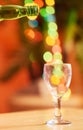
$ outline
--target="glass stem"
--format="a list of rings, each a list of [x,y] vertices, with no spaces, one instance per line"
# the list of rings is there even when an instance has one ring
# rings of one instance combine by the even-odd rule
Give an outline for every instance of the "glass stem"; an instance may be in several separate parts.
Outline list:
[[[56,122],[57,123],[61,122],[62,118],[61,109],[61,97],[58,98],[56,98],[55,105],[55,107],[54,118]]]

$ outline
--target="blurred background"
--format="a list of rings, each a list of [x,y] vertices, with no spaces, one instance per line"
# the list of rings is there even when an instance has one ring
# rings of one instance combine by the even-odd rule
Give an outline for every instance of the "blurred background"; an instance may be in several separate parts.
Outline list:
[[[47,32],[47,23],[49,20],[49,16],[47,19],[44,10],[39,13],[39,14],[36,20],[32,21],[28,19],[25,17],[15,20],[8,20],[0,21],[0,113],[2,113],[14,111],[13,107],[15,106],[11,105],[13,95],[18,94],[16,93],[30,95],[30,93],[33,94],[40,94],[39,86],[41,86],[38,82],[41,83],[43,70],[43,66],[45,61],[43,59],[43,55],[46,50],[50,50],[50,47],[45,46],[45,39]],[[71,95],[75,95],[78,97],[82,95],[83,93],[83,40],[83,0],[72,0],[68,1],[64,0],[56,0],[54,5],[55,11],[53,15],[49,14],[51,22],[54,19],[58,26],[58,31],[61,43],[62,53],[63,57],[63,61],[72,64],[72,72],[73,70],[71,86],[70,87],[71,91]],[[0,5],[15,4],[24,6],[24,1],[22,0],[0,0]],[[33,0],[37,3],[38,3],[41,9],[47,6],[47,0],[46,1],[42,0]],[[42,82],[42,87],[41,91],[45,94],[44,88],[44,84]],[[23,108],[20,110],[24,110]],[[26,0],[29,1],[31,0]]]

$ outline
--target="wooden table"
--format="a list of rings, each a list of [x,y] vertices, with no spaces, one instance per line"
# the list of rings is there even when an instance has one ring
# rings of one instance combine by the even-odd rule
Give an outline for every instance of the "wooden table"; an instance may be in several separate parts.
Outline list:
[[[73,123],[69,126],[65,126],[61,125],[62,126],[56,125],[52,127],[50,127],[45,124],[47,120],[51,119],[53,116],[53,114],[54,110],[52,109],[35,110],[27,111],[18,112],[14,112],[8,113],[0,114],[0,130],[83,130],[83,109],[77,108],[70,108],[66,107],[65,109],[63,106],[62,111],[62,113],[64,118],[71,121]]]

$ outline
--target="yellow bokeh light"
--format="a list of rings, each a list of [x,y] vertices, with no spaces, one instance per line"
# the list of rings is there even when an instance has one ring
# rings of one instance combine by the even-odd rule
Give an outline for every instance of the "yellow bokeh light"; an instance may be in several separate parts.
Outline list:
[[[52,37],[48,35],[46,38],[46,44],[50,46],[54,46],[55,43],[55,39]]]
[[[52,75],[50,79],[51,84],[55,85],[59,85],[60,81],[60,78],[58,76],[54,75]]]
[[[53,57],[54,55],[54,59],[58,59],[62,60],[62,54],[59,52],[55,52],[57,53],[54,53]]]
[[[55,0],[45,0],[46,4],[52,6],[55,4]]]

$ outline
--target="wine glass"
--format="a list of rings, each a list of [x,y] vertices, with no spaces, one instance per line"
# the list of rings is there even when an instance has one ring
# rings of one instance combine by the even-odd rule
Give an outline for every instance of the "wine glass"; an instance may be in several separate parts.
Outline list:
[[[44,79],[47,84],[47,86],[49,89],[54,100],[55,106],[54,118],[51,120],[47,121],[47,124],[50,125],[56,125],[54,124],[60,125],[58,124],[62,125],[60,124],[66,125],[64,124],[69,124],[72,122],[65,120],[63,120],[61,112],[61,100],[62,96],[66,93],[69,87],[71,80],[72,75],[72,71],[71,64],[66,63],[62,63],[60,64],[56,63],[52,62],[54,63],[45,63],[44,66],[43,75],[44,73]]]

